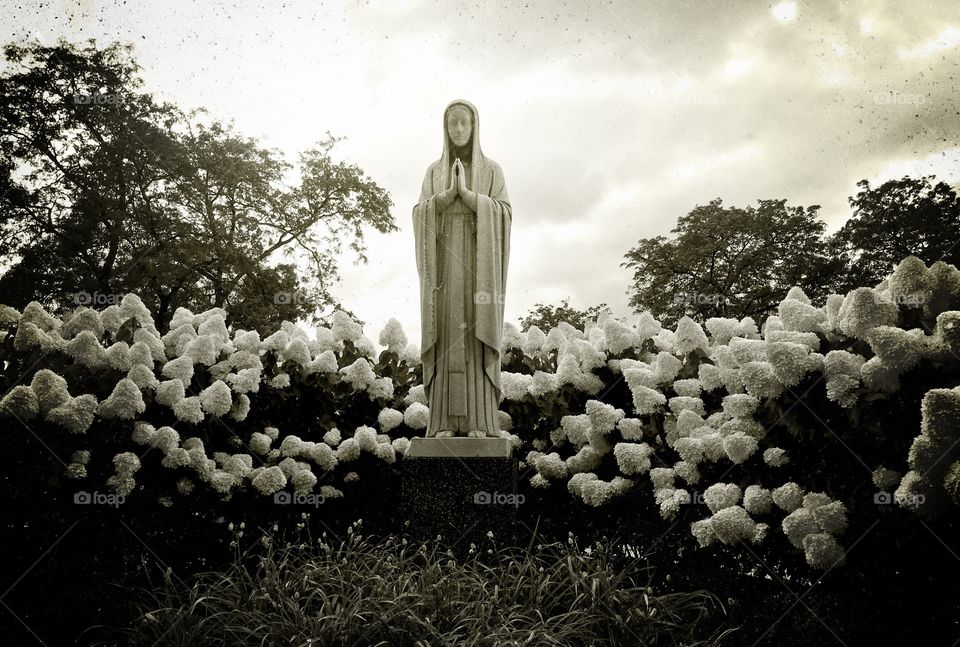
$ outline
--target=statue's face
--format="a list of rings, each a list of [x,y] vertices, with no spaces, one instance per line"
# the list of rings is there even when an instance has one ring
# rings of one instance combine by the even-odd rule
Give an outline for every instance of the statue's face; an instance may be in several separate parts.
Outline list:
[[[470,140],[472,129],[472,116],[470,111],[466,108],[462,106],[456,106],[450,110],[447,116],[447,127],[449,136],[454,145],[460,147],[465,146]]]

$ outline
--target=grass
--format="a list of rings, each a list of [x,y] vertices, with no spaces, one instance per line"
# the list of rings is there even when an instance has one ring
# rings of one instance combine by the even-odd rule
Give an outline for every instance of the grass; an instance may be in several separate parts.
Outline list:
[[[415,543],[398,536],[362,537],[360,521],[353,524],[346,539],[336,544],[323,537],[280,545],[272,535],[263,536],[260,554],[245,560],[237,546],[233,561],[224,572],[204,572],[180,583],[166,571],[162,581],[132,592],[133,623],[117,631],[120,641],[133,645],[191,645],[405,646],[452,645],[467,647],[522,645],[715,645],[727,634],[698,637],[698,627],[721,603],[707,591],[657,594],[634,579],[647,571],[635,561],[618,568],[611,565],[609,545],[580,550],[575,541],[525,547],[473,547],[459,560],[437,542]]]

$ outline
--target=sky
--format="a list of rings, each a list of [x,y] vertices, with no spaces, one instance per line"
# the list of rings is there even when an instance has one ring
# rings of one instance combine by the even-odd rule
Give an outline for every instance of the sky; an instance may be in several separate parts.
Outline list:
[[[133,2],[0,0],[0,38],[4,43],[35,38],[52,45],[60,36],[72,41],[131,42],[148,91],[185,109],[199,107],[285,154],[290,162],[329,133],[346,138],[333,149],[334,158],[355,164],[390,193],[398,233],[366,232],[368,265],[345,251],[334,293],[366,323],[364,333],[374,341],[389,318],[399,319],[412,343],[420,338],[419,292],[411,217],[426,169],[442,152],[442,111],[452,99],[468,99],[478,108],[482,150],[503,168],[513,213],[504,320],[518,323],[537,303],[558,304],[562,298],[579,309],[606,302],[617,316],[630,318],[627,290],[632,273],[619,264],[641,238],[670,234],[679,217],[715,198],[742,207],[773,197],[795,206],[821,205],[820,215],[832,233],[851,215],[847,198],[857,192],[856,182],[933,174],[956,187],[960,181],[960,2],[871,2],[664,1],[452,3],[423,0],[224,2]]]

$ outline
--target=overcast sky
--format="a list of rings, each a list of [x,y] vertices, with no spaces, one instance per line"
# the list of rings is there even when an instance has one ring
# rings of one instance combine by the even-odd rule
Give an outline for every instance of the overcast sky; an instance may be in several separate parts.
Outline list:
[[[468,99],[479,108],[482,151],[502,165],[513,209],[512,249],[507,284],[506,320],[516,322],[537,303],[556,303],[565,296],[579,309],[603,302],[625,316],[630,273],[619,264],[640,238],[668,234],[682,215],[718,196],[728,205],[747,206],[762,198],[786,198],[791,205],[822,205],[821,215],[832,232],[850,215],[846,197],[856,193],[856,182],[930,173],[956,186],[960,177],[960,4],[954,0],[931,2],[679,2],[436,2],[431,0],[322,2],[46,2],[0,0],[3,42],[35,37],[51,45],[58,38],[132,41],[148,89],[184,108],[204,106],[217,118],[233,119],[239,130],[285,152],[290,161],[329,132],[348,137],[333,150],[336,157],[358,165],[391,195],[399,233],[368,233],[369,265],[356,265],[348,254],[341,264],[343,279],[334,292],[366,322],[365,332],[373,341],[390,316],[401,320],[411,342],[419,342],[419,298],[411,217],[427,164],[441,156],[443,107],[454,98]]]

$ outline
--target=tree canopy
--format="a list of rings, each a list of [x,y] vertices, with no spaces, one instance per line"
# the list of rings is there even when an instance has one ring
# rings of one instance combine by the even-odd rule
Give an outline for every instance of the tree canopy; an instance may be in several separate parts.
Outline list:
[[[62,40],[55,46],[8,44],[3,51],[9,67],[0,80],[0,230],[0,301],[19,308],[34,299],[57,311],[81,305],[106,305],[128,291],[139,295],[165,326],[178,306],[198,310],[223,306],[231,324],[263,331],[274,331],[282,321],[311,317],[316,324],[322,308],[341,307],[329,290],[338,278],[336,259],[346,241],[364,262],[364,225],[383,233],[397,231],[388,194],[356,166],[332,160],[331,151],[340,138],[331,135],[300,154],[296,168],[279,153],[235,131],[234,126],[207,118],[202,109],[185,112],[146,93],[130,45],[115,44],[99,49],[92,40],[82,47]]]
[[[854,212],[829,241],[832,253],[846,264],[840,288],[845,291],[861,285],[877,285],[905,256],[915,256],[928,265],[940,260],[960,267],[960,201],[955,191],[944,182],[932,183],[936,176],[926,176],[919,178],[904,177],[898,180],[890,180],[872,188],[868,180],[861,180],[857,185],[861,189],[855,197],[847,198]]]
[[[661,236],[642,240],[625,255],[626,261],[620,265],[633,269],[633,282],[628,291],[631,306],[639,312],[647,309],[667,325],[673,325],[684,314],[702,321],[710,317],[751,317],[759,321],[772,312],[793,285],[801,286],[811,298],[823,297],[829,292],[838,264],[830,259],[823,242],[825,224],[817,218],[818,204],[806,208],[786,206],[786,200],[759,200],[757,207],[726,207],[719,198],[698,207],[679,219],[672,238]]]

